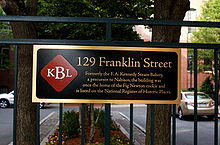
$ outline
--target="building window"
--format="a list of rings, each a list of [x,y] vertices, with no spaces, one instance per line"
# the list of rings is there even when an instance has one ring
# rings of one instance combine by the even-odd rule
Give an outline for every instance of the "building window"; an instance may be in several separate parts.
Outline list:
[[[7,47],[0,47],[0,69],[8,69],[9,67],[9,48]]]
[[[191,54],[188,56],[187,63],[187,70],[189,71],[193,71],[193,56]]]
[[[8,93],[8,87],[6,86],[0,86],[0,93]]]
[[[191,7],[189,11],[187,11],[187,15],[185,16],[187,16],[187,20],[190,21],[196,21],[196,9],[192,8]],[[195,30],[195,27],[188,27],[188,33],[193,33],[191,32]]]

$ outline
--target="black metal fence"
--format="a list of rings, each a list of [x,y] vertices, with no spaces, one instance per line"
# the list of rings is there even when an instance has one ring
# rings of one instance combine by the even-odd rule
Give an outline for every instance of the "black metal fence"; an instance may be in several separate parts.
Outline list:
[[[218,145],[218,93],[219,88],[218,63],[219,59],[218,56],[219,52],[220,44],[188,43],[172,43],[148,42],[120,41],[112,41],[111,32],[112,24],[128,24],[132,25],[171,26],[177,26],[200,27],[213,27],[220,28],[220,22],[212,22],[190,21],[181,21],[159,20],[151,20],[129,19],[101,18],[97,18],[57,17],[28,16],[0,16],[0,22],[38,22],[61,23],[81,23],[106,24],[106,29],[105,40],[65,40],[43,39],[0,39],[0,44],[29,45],[39,44],[40,45],[93,45],[100,46],[104,45],[109,46],[125,46],[148,47],[160,47],[161,49],[172,48],[190,48],[194,49],[194,92],[197,97],[197,87],[198,76],[197,78],[198,70],[197,72],[198,64],[197,65],[198,57],[198,49],[214,49],[214,66],[215,74],[214,78],[215,84],[215,96],[214,94],[215,102],[215,108],[214,131],[214,145]],[[198,145],[198,117],[197,106],[198,102],[196,97],[194,97],[194,145]],[[130,143],[133,144],[133,104],[130,104]],[[172,121],[172,144],[175,145],[177,144],[176,139],[176,117],[177,116],[173,115]],[[105,104],[105,123],[110,125],[111,104]],[[110,126],[106,125],[105,128],[105,145],[110,144]],[[59,111],[59,116],[60,135],[62,131],[62,123],[63,104],[60,104]],[[15,136],[16,114],[16,110],[14,110],[14,145],[16,140]],[[81,145],[85,144],[85,128],[82,128],[82,140]],[[151,144],[154,145],[153,127],[151,127]],[[37,129],[38,136],[37,139],[37,144],[40,144],[39,126],[38,124]],[[39,106],[38,104],[37,111],[37,121],[39,122],[40,115]],[[173,105],[173,113],[174,115],[176,111],[176,105]],[[15,65],[15,75],[16,77],[18,67]],[[154,105],[152,105],[151,113],[153,116]],[[15,63],[16,65],[17,60],[17,56],[15,56]],[[81,116],[85,116],[84,111],[83,110]],[[63,144],[61,143],[62,138],[59,139],[59,144]],[[82,123],[84,123],[84,117],[82,117]],[[154,127],[154,123],[153,119],[151,123]],[[85,108],[85,104],[83,104],[83,109]],[[16,106],[16,99],[15,104]]]

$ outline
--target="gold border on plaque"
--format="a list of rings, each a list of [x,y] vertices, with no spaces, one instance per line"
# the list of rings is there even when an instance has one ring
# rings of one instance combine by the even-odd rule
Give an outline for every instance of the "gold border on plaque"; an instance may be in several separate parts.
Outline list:
[[[111,103],[138,104],[179,104],[181,100],[180,96],[180,92],[181,86],[180,88],[181,82],[180,84],[181,74],[181,48],[162,48],[142,47],[134,47],[114,46],[82,46],[76,45],[72,46],[68,45],[34,45],[33,48],[33,66],[32,85],[32,102],[39,102],[58,103]],[[85,49],[86,50],[107,50],[136,51],[150,51],[169,52],[175,52],[178,56],[178,88],[177,93],[178,95],[176,100],[107,100],[79,99],[45,99],[37,98],[36,93],[36,86],[37,66],[37,51],[40,49],[76,49],[81,50]]]

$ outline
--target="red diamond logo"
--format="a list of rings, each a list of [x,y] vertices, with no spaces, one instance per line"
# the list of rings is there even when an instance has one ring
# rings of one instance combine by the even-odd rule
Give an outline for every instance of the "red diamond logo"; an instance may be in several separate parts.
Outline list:
[[[61,55],[57,55],[54,59],[49,62],[40,72],[42,77],[58,92],[62,91],[69,83],[77,77],[78,73],[76,69]]]

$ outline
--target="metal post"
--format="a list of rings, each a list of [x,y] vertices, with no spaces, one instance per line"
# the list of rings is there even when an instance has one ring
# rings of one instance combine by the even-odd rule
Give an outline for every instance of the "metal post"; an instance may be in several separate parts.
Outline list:
[[[110,133],[111,119],[111,115],[110,117],[111,108],[110,110],[111,105],[109,104],[105,104],[105,133],[104,131],[105,137],[105,145],[110,145]]]
[[[62,134],[63,128],[62,128],[63,114],[63,103],[60,103],[59,106],[59,145],[62,145],[62,136],[63,132]]]
[[[85,143],[85,108],[86,104],[82,103],[84,104],[81,104],[81,108],[82,106],[81,111],[81,145],[84,145]]]
[[[39,145],[40,145],[40,103],[37,103],[36,106],[36,110],[37,108],[36,113],[36,144]]]
[[[111,24],[109,20],[106,24],[106,41],[109,42],[111,41]]]
[[[173,118],[172,131],[172,145],[176,145],[176,105],[174,104],[171,106],[173,107],[172,111],[173,110],[172,114],[174,115],[172,116]]]
[[[17,80],[18,64],[18,48],[17,44],[15,48],[14,59],[14,102],[13,117],[13,145],[16,145],[16,128],[17,118],[16,120],[17,112]]]
[[[189,58],[190,72],[190,90],[192,90],[192,68],[193,70],[192,63],[192,55],[191,55],[187,58]]]
[[[133,143],[133,104],[130,104],[130,145],[134,144]]]
[[[151,143],[149,144],[154,145],[154,115],[155,109],[155,105],[151,104],[153,105],[150,105],[151,109],[151,119],[150,123],[151,121],[150,125],[151,123],[150,131],[151,137],[150,141]]]
[[[111,105],[109,104],[105,104],[105,133],[104,131],[105,137],[105,145],[109,145],[110,143],[110,128],[111,124],[110,126],[111,120],[110,112],[111,108],[110,110]],[[111,24],[109,20],[106,24],[106,41],[109,42],[111,41]]]
[[[197,105],[198,104],[197,99],[197,48],[195,48],[194,51],[194,145],[197,145],[198,135],[198,120],[197,111],[198,113],[197,108],[198,108]]]
[[[214,145],[218,145],[218,103],[219,87],[219,78],[218,74],[219,76],[218,71],[218,60],[219,60],[218,56],[219,54],[218,49],[215,49],[214,52],[214,63],[215,79],[214,77],[215,83],[215,94],[214,92],[215,96],[214,94],[215,106],[215,113],[214,128],[215,128],[214,131]]]

